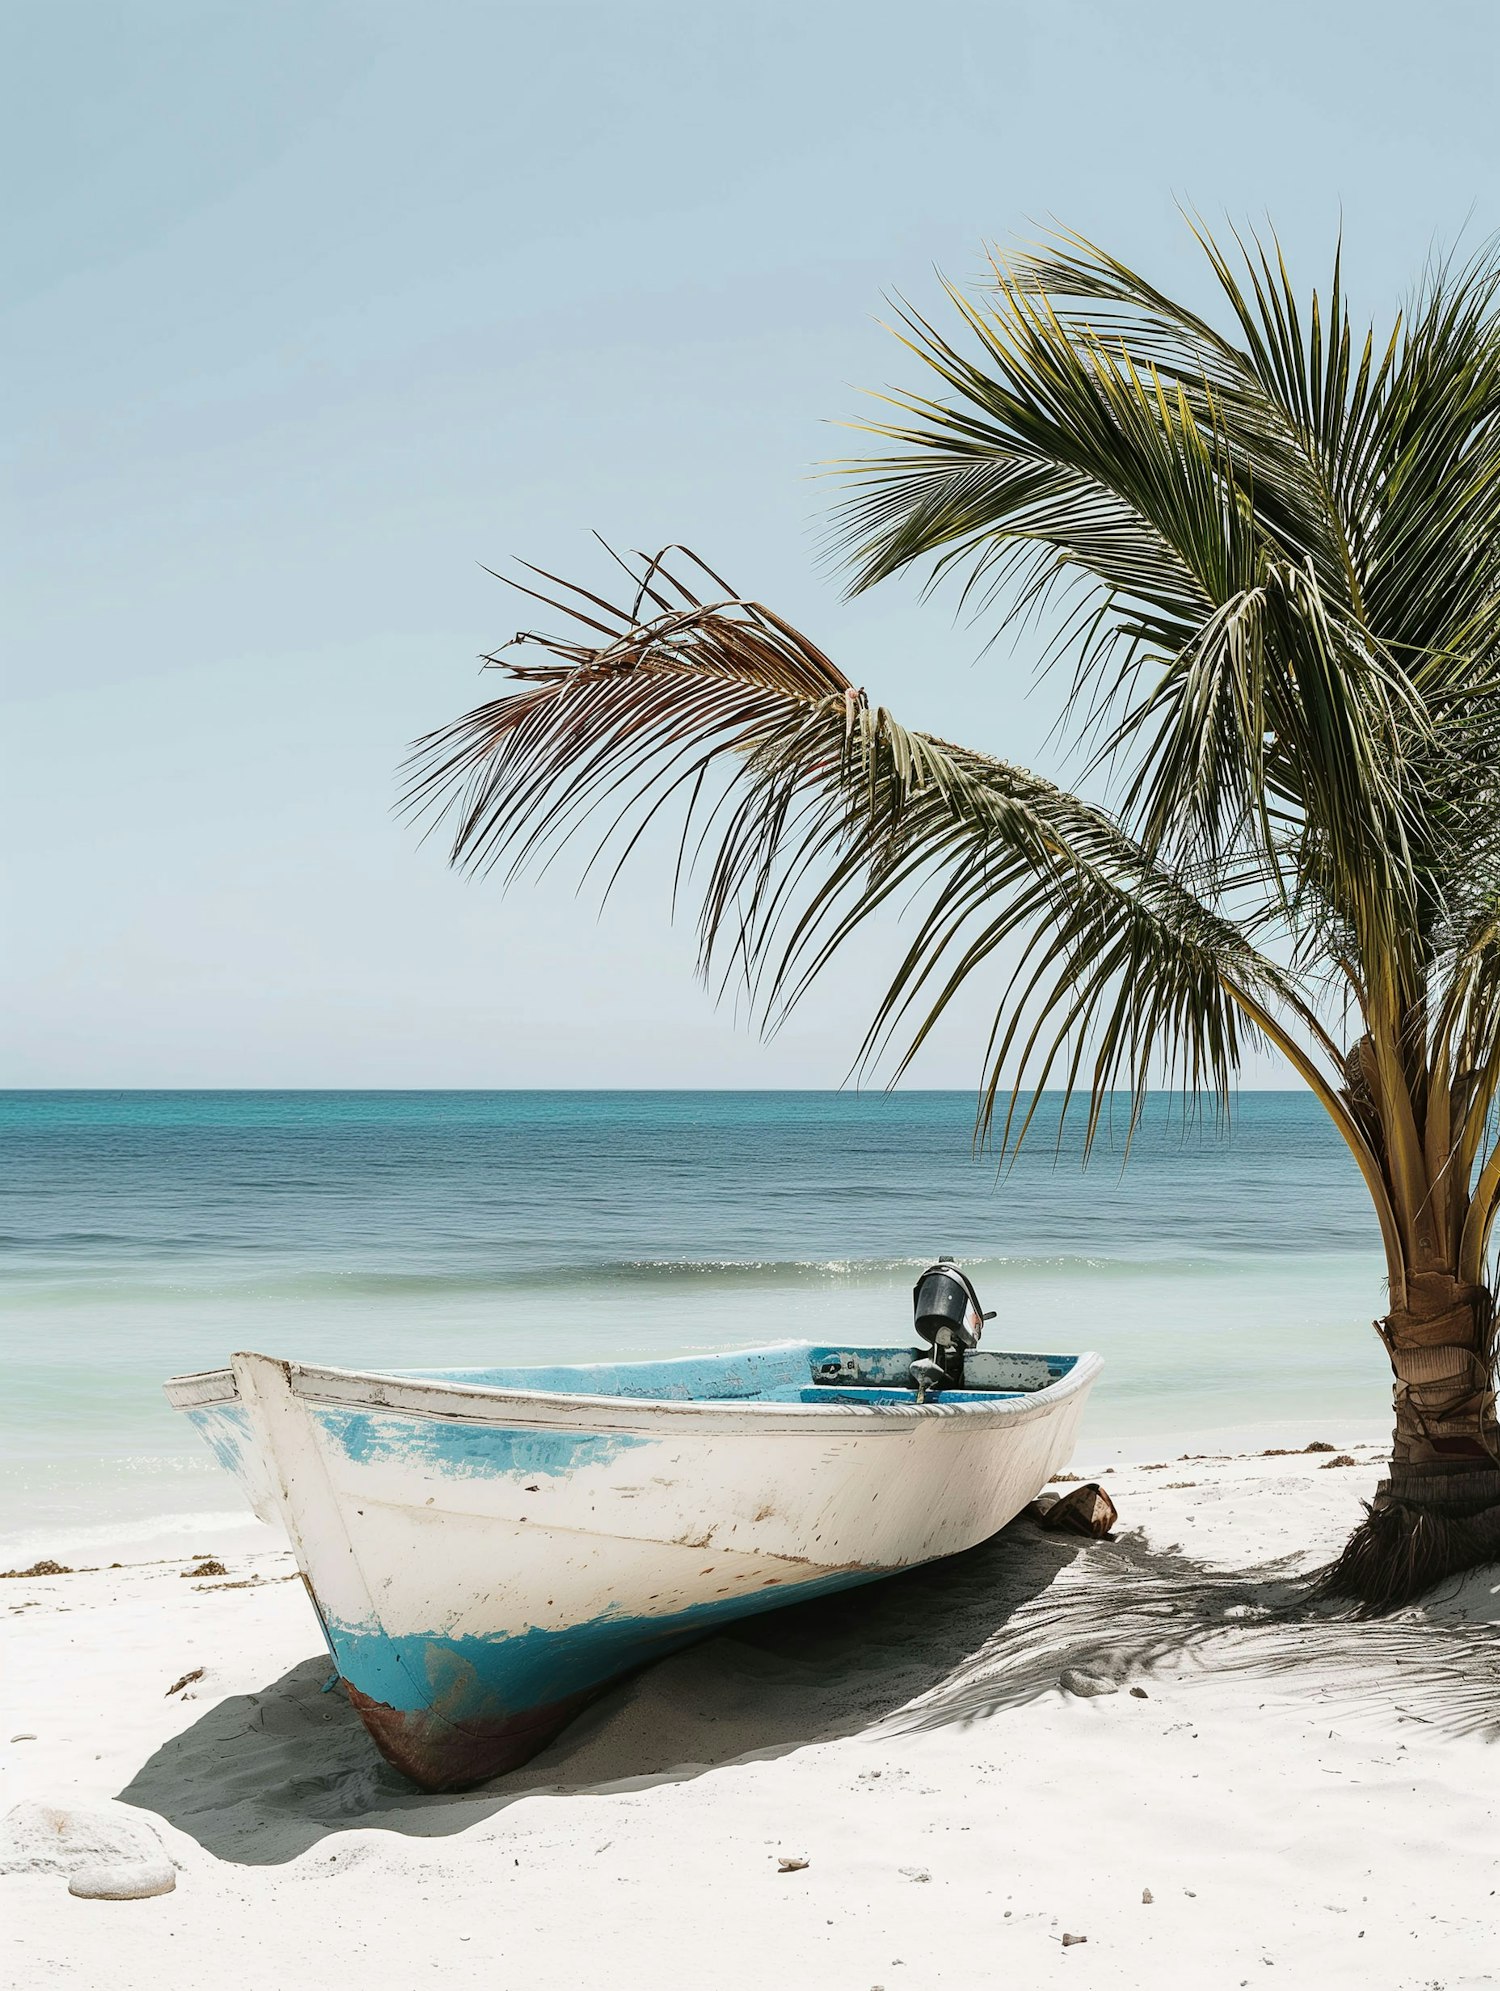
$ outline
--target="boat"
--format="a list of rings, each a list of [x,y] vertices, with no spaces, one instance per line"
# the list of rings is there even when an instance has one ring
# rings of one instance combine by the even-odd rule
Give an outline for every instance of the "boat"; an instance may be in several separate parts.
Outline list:
[[[368,1373],[241,1352],[226,1369],[172,1378],[165,1391],[244,1486],[258,1517],[284,1524],[339,1678],[384,1759],[427,1791],[465,1787],[525,1763],[610,1682],[733,1620],[887,1576],[965,1550],[999,1531],[1067,1464],[1100,1357],[961,1350],[960,1361],[929,1339],[924,1346],[821,1346],[805,1342],[659,1361]]]

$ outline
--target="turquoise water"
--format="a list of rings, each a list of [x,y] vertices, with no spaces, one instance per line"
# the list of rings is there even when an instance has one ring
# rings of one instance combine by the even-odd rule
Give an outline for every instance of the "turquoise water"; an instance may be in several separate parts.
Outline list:
[[[916,1271],[941,1251],[962,1257],[996,1317],[990,1345],[1047,1351],[1101,1350],[1109,1364],[1088,1413],[1089,1445],[1139,1454],[1164,1435],[1288,1429],[1335,1438],[1386,1418],[1388,1371],[1368,1323],[1384,1304],[1378,1238],[1359,1177],[1314,1102],[1298,1092],[1245,1094],[1227,1133],[1155,1103],[1126,1168],[1106,1141],[1083,1172],[1076,1129],[1055,1141],[1055,1114],[1013,1168],[974,1153],[969,1093],[468,1093],[0,1093],[0,1488],[6,1532],[234,1507],[233,1490],[158,1391],[167,1374],[218,1365],[236,1348],[355,1366],[489,1365],[682,1353],[793,1338],[902,1340]]]

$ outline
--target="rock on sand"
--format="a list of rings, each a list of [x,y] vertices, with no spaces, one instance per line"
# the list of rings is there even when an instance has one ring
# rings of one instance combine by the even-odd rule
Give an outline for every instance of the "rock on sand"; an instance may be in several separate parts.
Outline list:
[[[29,1801],[16,1805],[0,1823],[0,1873],[64,1873],[70,1876],[70,1892],[87,1898],[134,1899],[170,1892],[175,1886],[175,1870],[154,1830],[142,1819],[120,1811]]]

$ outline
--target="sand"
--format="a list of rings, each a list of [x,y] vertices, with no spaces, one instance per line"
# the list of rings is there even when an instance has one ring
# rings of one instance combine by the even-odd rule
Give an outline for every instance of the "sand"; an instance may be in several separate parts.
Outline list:
[[[1346,1532],[1378,1478],[1373,1447],[1347,1467],[1326,1457],[1156,1459],[1110,1473],[1121,1521],[1113,1542],[1060,1541],[1025,1522],[952,1563],[745,1625],[666,1662],[605,1698],[528,1769],[464,1796],[420,1797],[380,1764],[329,1674],[305,1594],[270,1531],[190,1544],[225,1561],[226,1576],[189,1579],[180,1540],[160,1559],[0,1584],[6,1647],[1,1810],[26,1800],[120,1810],[154,1828],[179,1872],[173,1893],[130,1902],[75,1899],[59,1872],[0,1878],[1,1981],[14,1986],[237,1987],[484,1985],[498,1991],[654,1991],[677,1986],[916,1991],[932,1986],[1348,1986],[1453,1991],[1500,1984],[1500,1869],[1494,1744],[1500,1736],[1500,1570],[1472,1577],[1420,1611],[1376,1627],[1268,1611]]]

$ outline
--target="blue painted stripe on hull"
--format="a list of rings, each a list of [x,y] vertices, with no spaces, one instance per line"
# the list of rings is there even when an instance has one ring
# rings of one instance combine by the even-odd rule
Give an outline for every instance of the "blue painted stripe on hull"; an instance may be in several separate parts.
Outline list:
[[[374,1628],[330,1623],[324,1627],[342,1677],[365,1698],[401,1713],[428,1712],[455,1726],[489,1726],[597,1689],[616,1677],[664,1656],[733,1621],[873,1581],[895,1573],[883,1568],[846,1569],[744,1596],[706,1602],[660,1618],[608,1613],[591,1621],[558,1630],[533,1627],[512,1635],[489,1638],[431,1632],[393,1636]]]
[[[237,1402],[189,1409],[185,1414],[206,1442],[220,1467],[238,1477],[244,1478],[244,1453],[254,1443],[248,1415],[243,1405]]]
[[[320,1430],[335,1449],[356,1464],[394,1462],[428,1468],[448,1477],[564,1476],[584,1468],[605,1464],[626,1451],[655,1442],[652,1438],[625,1433],[593,1433],[561,1427],[522,1427],[429,1418],[392,1412],[361,1411],[320,1404],[313,1413]]]

